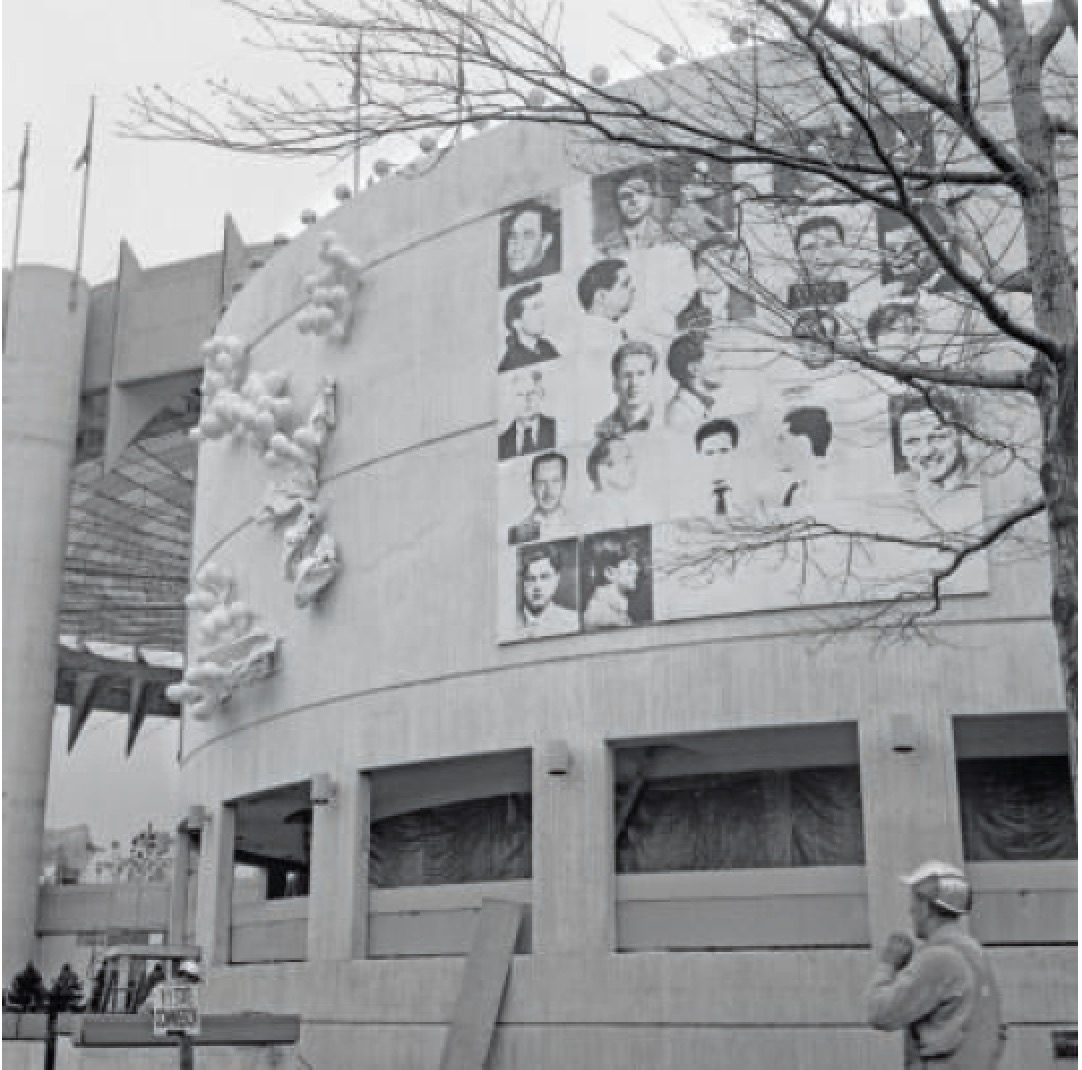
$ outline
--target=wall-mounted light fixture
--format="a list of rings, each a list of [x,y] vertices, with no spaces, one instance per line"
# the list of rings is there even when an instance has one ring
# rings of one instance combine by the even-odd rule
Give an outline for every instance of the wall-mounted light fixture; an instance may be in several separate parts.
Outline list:
[[[570,752],[566,740],[550,740],[545,743],[542,752],[542,767],[547,774],[557,776],[567,775],[570,767]]]
[[[187,829],[189,833],[198,833],[202,831],[205,825],[209,824],[210,816],[205,807],[199,804],[194,804],[188,807],[185,821]]]
[[[891,715],[890,721],[890,740],[892,750],[898,753],[913,753],[918,749],[919,735],[916,719],[912,714],[899,713]]]
[[[337,800],[337,785],[328,773],[317,773],[312,776],[310,786],[310,801],[314,806],[327,805],[333,805]]]

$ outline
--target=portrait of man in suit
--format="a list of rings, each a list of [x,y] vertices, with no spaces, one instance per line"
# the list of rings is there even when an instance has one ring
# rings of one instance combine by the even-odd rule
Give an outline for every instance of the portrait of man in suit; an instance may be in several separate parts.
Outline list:
[[[838,274],[846,254],[846,234],[842,223],[834,215],[821,215],[804,220],[797,226],[793,236],[793,242],[799,265],[800,279],[789,287],[787,302],[788,309],[825,308],[846,302],[849,296],[847,281]]]
[[[643,165],[612,175],[602,176],[593,180],[595,209],[602,218],[612,218],[615,207],[615,225],[603,234],[597,244],[603,255],[610,257],[629,252],[653,248],[667,241],[668,235],[661,218],[662,203],[657,189],[657,178],[654,167]],[[614,204],[604,205],[605,197],[613,197]]]
[[[554,450],[535,455],[531,463],[530,480],[530,492],[535,504],[528,514],[508,530],[508,540],[511,545],[575,536],[577,528],[564,500],[567,485],[568,461],[565,455]]]
[[[542,412],[545,395],[542,372],[536,369],[523,369],[512,373],[511,391],[515,404],[516,416],[498,437],[498,456],[501,461],[550,449],[556,446],[556,421]]]
[[[538,198],[519,203],[508,208],[501,217],[501,236],[500,287],[515,286],[545,276],[557,274],[561,269],[560,213],[542,199]]]
[[[560,355],[553,344],[544,336],[545,326],[545,301],[541,282],[533,282],[513,291],[507,299],[504,312],[504,323],[507,329],[506,349],[498,367],[499,372],[511,371],[540,362],[557,359]]]

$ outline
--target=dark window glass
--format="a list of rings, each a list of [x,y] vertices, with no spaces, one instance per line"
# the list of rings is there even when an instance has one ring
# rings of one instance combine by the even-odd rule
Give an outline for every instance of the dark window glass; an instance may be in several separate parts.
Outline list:
[[[961,760],[958,764],[959,790],[965,858],[969,861],[996,861],[1073,859],[1077,858],[1077,831],[1068,760],[1064,755],[1034,757]]]
[[[377,820],[371,825],[370,880],[373,887],[382,888],[524,879],[531,877],[531,839],[532,811],[530,795],[517,793],[418,810]]]
[[[637,799],[628,800],[629,786],[619,786],[615,802],[617,818],[626,809],[628,813],[624,827],[617,830],[616,869],[622,873],[843,865],[863,865],[864,849],[859,770],[854,766],[687,776],[647,781]]]

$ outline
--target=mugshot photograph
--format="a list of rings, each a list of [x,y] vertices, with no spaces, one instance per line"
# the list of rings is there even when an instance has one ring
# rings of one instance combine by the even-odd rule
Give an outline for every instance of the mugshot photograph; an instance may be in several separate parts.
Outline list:
[[[591,194],[594,222],[594,244],[603,257],[619,257],[628,253],[657,247],[671,240],[666,225],[666,206],[661,191],[657,168],[650,163],[591,178]]]
[[[514,545],[576,536],[578,529],[577,517],[568,504],[568,488],[570,468],[567,454],[555,449],[532,454],[525,478],[528,482],[528,506],[524,516],[507,528],[507,542]],[[525,462],[515,462],[508,468],[514,468]]]
[[[681,154],[664,157],[660,164],[661,191],[667,206],[668,233],[672,239],[691,249],[697,244],[732,227],[734,218],[732,198],[732,164],[710,158]]]
[[[580,601],[584,630],[598,630],[631,626],[651,621],[653,614],[651,551],[651,529],[647,525],[623,530],[604,532],[583,539],[581,569],[582,581]]]
[[[579,580],[578,545],[576,539],[566,539],[555,542],[538,543],[522,547],[517,551],[516,638],[529,639],[569,634],[579,631],[578,592]]]
[[[498,438],[498,459],[503,461],[552,449],[557,445],[557,421],[545,412],[546,398],[545,383],[542,371],[536,368],[518,369],[505,377],[508,382],[509,403],[513,405],[514,417],[500,432]]]
[[[520,202],[501,212],[499,229],[500,257],[499,285],[501,289],[518,286],[536,279],[557,274],[561,268],[561,212],[554,204],[555,195]]]
[[[848,255],[846,229],[841,219],[834,215],[822,214],[803,219],[793,228],[792,239],[798,272],[798,280],[789,286],[786,304],[789,309],[826,308],[847,302],[849,295],[849,283],[842,275]]]
[[[540,280],[513,289],[504,302],[503,323],[506,330],[505,349],[497,369],[500,373],[511,371],[534,364],[557,359],[561,356],[555,346],[546,335],[546,298]]]

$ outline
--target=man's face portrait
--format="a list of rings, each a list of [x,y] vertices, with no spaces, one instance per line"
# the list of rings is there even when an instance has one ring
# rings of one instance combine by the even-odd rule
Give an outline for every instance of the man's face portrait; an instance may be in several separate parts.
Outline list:
[[[618,273],[613,287],[609,290],[599,290],[595,298],[594,307],[601,315],[610,320],[615,321],[626,315],[630,309],[635,295],[635,290],[629,269],[621,268]]]
[[[543,293],[539,293],[525,298],[522,303],[522,311],[520,317],[513,323],[520,333],[532,338],[539,338],[544,334],[545,326],[545,305]]]
[[[924,277],[935,272],[936,261],[919,235],[910,227],[901,227],[888,231],[883,237],[884,255],[893,277],[903,279]]]
[[[618,565],[606,568],[605,575],[607,582],[615,585],[622,594],[629,595],[634,592],[637,585],[640,569],[638,562],[633,557],[627,557],[620,561]]]
[[[653,361],[647,354],[630,353],[621,360],[614,375],[613,388],[618,400],[619,407],[623,410],[638,410],[650,402],[654,369]]]
[[[715,457],[724,457],[732,453],[736,449],[732,434],[725,430],[716,432],[703,440],[700,447],[700,454],[704,457],[710,458]]]
[[[525,605],[532,614],[538,615],[544,611],[552,601],[560,582],[560,575],[548,557],[541,557],[526,564],[523,576],[523,600]]]
[[[623,180],[616,189],[617,206],[621,217],[626,225],[633,226],[641,222],[651,213],[654,201],[654,193],[650,182],[642,175],[636,175]]]
[[[531,491],[538,509],[545,514],[552,513],[561,506],[565,486],[564,466],[559,459],[553,458],[538,463],[531,487]]]
[[[597,468],[597,476],[602,491],[626,492],[635,485],[637,473],[634,456],[627,441],[616,439],[610,443],[606,458],[599,462]]]
[[[534,270],[540,266],[554,237],[543,230],[541,213],[533,209],[527,209],[518,213],[512,221],[508,233],[506,248],[506,264],[510,273],[517,276]]]
[[[540,414],[545,394],[541,374],[536,372],[519,372],[513,380],[512,393],[514,400],[517,417],[523,422],[530,421]]]
[[[899,441],[903,457],[920,482],[940,487],[964,469],[965,459],[958,430],[944,424],[937,414],[928,409],[902,414],[899,423]]]
[[[806,231],[800,235],[797,246],[797,251],[804,270],[808,278],[813,281],[824,281],[830,279],[839,265],[844,254],[844,246],[839,231],[832,225],[823,225]]]

